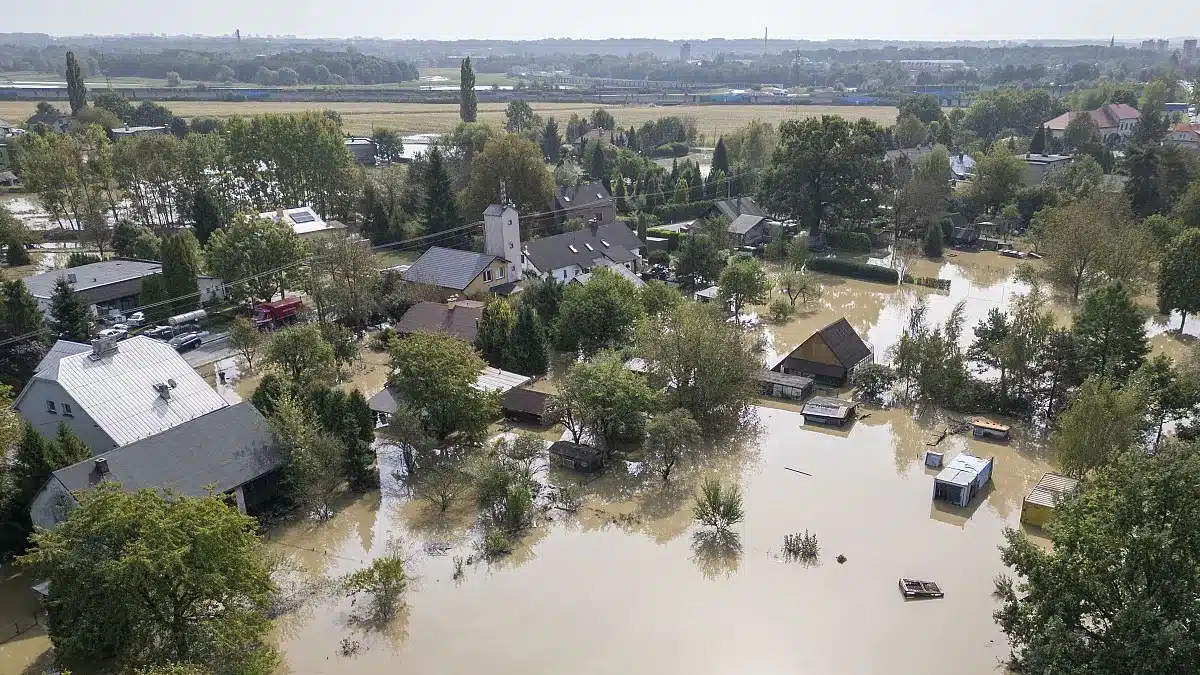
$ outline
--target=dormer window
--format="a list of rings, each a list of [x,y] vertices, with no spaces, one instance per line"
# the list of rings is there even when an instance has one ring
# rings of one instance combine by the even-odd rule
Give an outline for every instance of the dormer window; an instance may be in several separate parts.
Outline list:
[[[593,251],[595,250],[590,244],[586,243],[585,242],[585,246],[589,251]]]
[[[573,245],[569,245],[568,247],[571,252],[575,254],[579,254],[579,250]]]

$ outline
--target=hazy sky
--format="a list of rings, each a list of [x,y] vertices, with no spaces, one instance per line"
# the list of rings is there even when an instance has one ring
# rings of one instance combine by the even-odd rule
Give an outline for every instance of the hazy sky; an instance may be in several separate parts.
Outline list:
[[[292,34],[303,37],[371,37],[428,39],[493,38],[498,39],[652,37],[669,39],[761,36],[765,26],[776,37],[819,39],[836,38],[950,39],[1108,38],[1178,37],[1200,28],[1200,4],[1151,0],[1147,3],[1106,0],[1002,0],[957,2],[953,0],[860,0],[853,2],[758,0],[607,0],[597,3],[550,0],[465,1],[361,0],[345,3],[309,0],[215,0],[179,2],[156,0],[60,0],[53,2],[2,2],[0,32],[40,32],[58,35],[152,33],[187,34],[227,34],[239,27],[244,34]]]

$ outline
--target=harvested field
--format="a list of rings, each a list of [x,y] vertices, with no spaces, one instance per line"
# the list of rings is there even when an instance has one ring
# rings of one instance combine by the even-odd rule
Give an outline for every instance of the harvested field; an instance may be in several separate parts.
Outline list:
[[[367,134],[374,128],[391,128],[403,133],[444,133],[452,130],[459,120],[457,104],[278,102],[168,102],[163,103],[182,117],[225,117],[266,113],[285,113],[316,109],[334,109],[342,115],[347,133]],[[777,125],[784,120],[831,114],[854,119],[864,117],[880,123],[893,123],[898,109],[886,106],[832,106],[714,105],[658,106],[643,105],[639,106],[607,106],[622,127],[638,126],[647,121],[670,115],[688,115],[696,118],[700,132],[709,138],[728,133],[756,118]],[[533,103],[532,107],[537,114],[556,117],[562,124],[572,114],[585,115],[598,106],[584,103]],[[2,101],[0,105],[0,118],[19,123],[33,114],[37,103]],[[501,125],[504,121],[504,103],[480,103],[479,119]]]

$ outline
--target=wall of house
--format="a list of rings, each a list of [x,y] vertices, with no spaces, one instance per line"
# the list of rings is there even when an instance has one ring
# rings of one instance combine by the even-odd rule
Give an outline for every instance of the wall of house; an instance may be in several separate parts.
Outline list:
[[[788,358],[793,359],[801,359],[840,367],[840,363],[832,351],[818,334],[814,334],[794,351],[790,354]]]
[[[64,423],[85,443],[92,449],[93,454],[103,453],[117,447],[112,438],[97,425],[87,413],[57,382],[35,379],[31,380],[21,397],[16,409],[22,418],[29,421],[45,436],[52,437],[57,433],[57,427],[60,422]],[[63,411],[64,402],[72,407],[72,415],[68,416]],[[56,413],[48,411],[47,401],[54,401]]]
[[[551,271],[550,276],[563,283],[564,283],[585,272],[579,265],[571,265],[567,267],[558,268]]]
[[[493,262],[485,271],[480,273],[463,291],[463,295],[470,298],[479,298],[485,296],[495,287],[511,282],[511,275],[507,273],[506,262],[502,259]]]
[[[37,527],[50,528],[64,521],[73,507],[77,505],[76,501],[67,489],[56,478],[51,478],[34,499],[30,507],[31,522]]]

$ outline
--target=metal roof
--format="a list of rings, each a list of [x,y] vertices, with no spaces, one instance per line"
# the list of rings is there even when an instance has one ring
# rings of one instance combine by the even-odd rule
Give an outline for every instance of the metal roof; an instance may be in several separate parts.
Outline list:
[[[92,345],[59,339],[55,342],[47,353],[37,365],[34,370],[35,374],[51,367],[57,366],[58,362],[63,358],[74,355],[92,351]]]
[[[580,230],[524,242],[524,255],[539,272],[549,273],[554,270],[575,265],[583,269],[591,268],[598,257],[604,257],[619,263],[630,261],[637,257],[631,252],[645,246],[630,229],[620,222],[602,224],[595,227],[587,226]]]
[[[527,376],[486,366],[473,385],[475,389],[482,391],[493,391],[503,393],[532,382],[532,378]]]
[[[1080,480],[1054,473],[1045,473],[1025,499],[1027,503],[1049,507],[1054,507],[1064,494],[1078,490]]]
[[[719,286],[711,286],[694,293],[695,297],[699,298],[716,299],[719,294]]]
[[[762,370],[759,377],[760,382],[780,385],[804,389],[812,388],[813,384],[813,380],[809,378],[798,375],[786,374],[770,370]]]
[[[818,331],[823,340],[844,368],[850,369],[863,360],[871,356],[872,350],[861,338],[845,318],[841,318]]]
[[[75,281],[71,284],[76,293],[104,286],[143,278],[161,272],[161,262],[114,259],[65,269],[60,269],[26,277],[23,280],[30,293],[36,298],[47,299],[52,297],[55,284],[59,278],[71,279],[70,275],[74,275]]]
[[[142,336],[137,336],[118,343],[117,349],[93,361],[91,352],[65,357],[59,360],[57,369],[51,368],[36,374],[35,378],[57,382],[117,445],[122,446],[165,431],[228,405],[188,364],[170,345]],[[176,386],[170,389],[170,399],[164,399],[154,386],[174,380]]]
[[[957,456],[936,476],[935,481],[961,486],[970,485],[974,480],[986,467],[989,461],[969,454],[964,453]]]
[[[294,233],[298,235],[309,234],[330,229],[344,229],[344,225],[331,223],[326,221],[309,206],[288,209],[284,209],[274,212],[264,212],[259,214],[260,218],[271,220],[275,222],[280,222],[280,212],[284,217],[284,223],[292,226]]]
[[[280,467],[283,461],[275,446],[269,425],[248,401],[206,414],[156,435],[99,455],[107,460],[108,474],[100,474],[95,467],[95,457],[54,472],[54,477],[73,493],[90,489],[103,480],[119,482],[124,490],[131,491],[143,488],[164,489],[169,488],[190,496],[205,495],[211,485],[218,494],[233,489]]]
[[[605,259],[595,260],[596,268],[604,267],[625,278],[632,282],[638,288],[645,286],[645,281],[624,266]],[[569,283],[588,283],[594,274],[588,273],[578,275],[572,278]]]
[[[837,419],[845,419],[856,406],[856,402],[830,397],[814,397],[807,402],[802,410],[802,414]]]
[[[435,246],[424,252],[402,275],[403,279],[411,283],[426,284],[454,290],[462,291],[491,264],[498,259],[497,256]]]

